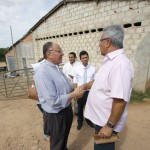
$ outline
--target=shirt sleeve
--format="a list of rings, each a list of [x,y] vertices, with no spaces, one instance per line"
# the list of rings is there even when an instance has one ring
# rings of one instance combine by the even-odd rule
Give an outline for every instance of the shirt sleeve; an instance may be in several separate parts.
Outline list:
[[[119,63],[121,64],[117,64],[112,70],[110,74],[110,82],[111,88],[110,86],[111,92],[111,97],[113,98],[117,98],[122,99],[127,102],[131,99],[130,98],[132,87],[133,80],[132,75],[132,70],[130,66],[130,64],[125,64]]]

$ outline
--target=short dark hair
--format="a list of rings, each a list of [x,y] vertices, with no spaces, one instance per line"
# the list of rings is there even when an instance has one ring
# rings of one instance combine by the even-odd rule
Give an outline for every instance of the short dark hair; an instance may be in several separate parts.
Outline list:
[[[76,57],[76,53],[74,52],[70,52],[69,55],[74,55],[75,59]]]
[[[43,47],[43,56],[45,60],[47,58],[46,54],[48,50],[52,47],[53,43],[52,42],[48,42],[44,44]]]
[[[81,51],[79,54],[79,56],[80,60],[82,55],[87,55],[89,57],[88,53],[85,51]]]

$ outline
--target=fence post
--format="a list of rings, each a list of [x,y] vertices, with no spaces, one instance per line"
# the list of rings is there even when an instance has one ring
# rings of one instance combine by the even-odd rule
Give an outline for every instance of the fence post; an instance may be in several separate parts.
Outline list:
[[[28,91],[29,83],[29,79],[28,68],[26,66],[25,71],[27,82],[27,89]]]
[[[3,76],[4,87],[5,89],[6,97],[8,97],[7,89],[5,80],[5,76]]]

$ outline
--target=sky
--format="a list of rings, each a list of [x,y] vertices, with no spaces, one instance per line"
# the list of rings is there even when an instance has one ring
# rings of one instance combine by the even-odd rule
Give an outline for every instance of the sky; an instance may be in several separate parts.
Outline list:
[[[11,34],[10,29],[10,25],[12,29],[13,40],[13,44],[14,43],[25,35],[29,30],[31,28],[46,14],[57,4],[62,0],[0,0],[0,48],[6,48],[11,46],[12,44]]]

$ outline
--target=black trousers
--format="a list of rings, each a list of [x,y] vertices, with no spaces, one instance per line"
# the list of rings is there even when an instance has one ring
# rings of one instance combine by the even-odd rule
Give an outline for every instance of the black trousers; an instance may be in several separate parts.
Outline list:
[[[72,123],[73,119],[73,113],[71,105],[68,106],[68,107],[62,110],[58,113],[48,113],[44,112],[44,118],[45,123],[44,123],[49,132],[50,138],[50,150],[67,150],[67,145],[68,137]]]
[[[38,107],[41,112],[43,113],[43,124],[45,124],[45,121],[44,120],[46,120],[44,115],[44,111],[41,106],[41,104],[37,104]],[[43,125],[44,136],[45,135],[49,135],[48,131],[47,126]]]
[[[84,117],[83,116],[83,110],[86,103],[89,92],[90,91],[86,91],[83,95],[82,98],[81,98],[77,100],[78,106],[78,121],[77,119],[78,123],[78,124],[82,124],[83,122]]]

